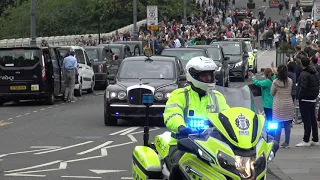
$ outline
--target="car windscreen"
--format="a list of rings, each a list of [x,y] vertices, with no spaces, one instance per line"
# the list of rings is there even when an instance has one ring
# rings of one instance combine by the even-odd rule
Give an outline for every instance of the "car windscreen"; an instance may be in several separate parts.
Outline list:
[[[221,57],[220,51],[221,53],[220,49],[216,48],[208,48],[207,51],[210,58],[215,61],[220,61]]]
[[[95,49],[86,49],[87,54],[90,60],[95,60],[99,61],[99,51]]]
[[[41,50],[39,49],[1,49],[0,52],[0,65],[6,67],[26,67],[33,66],[40,61],[41,57]]]
[[[194,50],[195,51],[191,50],[176,50],[178,51],[170,50],[164,50],[161,54],[161,55],[174,56],[175,56],[180,59],[182,64],[185,66],[188,61],[194,57],[201,56],[206,56],[205,52],[204,51]]]
[[[119,48],[111,48],[112,53],[113,53],[118,56],[120,56],[121,49]]]
[[[247,49],[248,52],[252,52],[253,51],[252,48],[251,43],[249,41],[245,41]]]
[[[147,61],[143,60],[139,61],[134,60],[136,61],[128,61],[122,62],[122,64],[119,70],[119,79],[140,79],[138,78],[147,79],[171,79],[175,78],[174,64],[173,62],[165,61]]]
[[[227,55],[239,55],[241,54],[240,51],[241,50],[240,45],[239,43],[220,43],[219,46],[220,44],[223,48],[224,54]]]

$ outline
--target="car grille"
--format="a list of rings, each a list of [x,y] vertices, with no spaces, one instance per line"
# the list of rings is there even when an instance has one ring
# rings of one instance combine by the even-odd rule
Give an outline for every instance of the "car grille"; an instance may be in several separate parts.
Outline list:
[[[233,69],[235,66],[235,64],[229,64],[229,69]]]
[[[148,89],[140,88],[135,88],[137,89],[133,89],[128,92],[129,102],[131,104],[138,105],[142,105],[142,98],[143,94],[152,94],[152,91]]]

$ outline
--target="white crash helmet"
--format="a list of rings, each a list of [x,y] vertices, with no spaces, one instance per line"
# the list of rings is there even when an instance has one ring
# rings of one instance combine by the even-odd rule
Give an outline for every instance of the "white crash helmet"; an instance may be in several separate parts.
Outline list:
[[[204,91],[208,91],[208,87],[214,87],[215,85],[215,72],[218,68],[218,67],[212,59],[202,56],[198,56],[200,57],[195,57],[193,58],[189,61],[188,62],[186,66],[186,78],[188,82],[192,83],[195,87],[200,89]],[[199,73],[204,72],[209,72],[207,71],[212,72],[212,81],[211,83],[207,83],[203,82],[199,79]]]

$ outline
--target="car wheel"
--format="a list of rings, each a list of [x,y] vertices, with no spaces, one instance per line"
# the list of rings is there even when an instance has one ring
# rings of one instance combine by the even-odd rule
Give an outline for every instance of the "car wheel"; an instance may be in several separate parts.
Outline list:
[[[53,93],[49,93],[51,94],[46,98],[46,104],[51,105],[53,105],[55,101],[55,97]]]
[[[95,82],[93,78],[93,81],[91,83],[91,88],[87,90],[87,93],[93,93],[94,92]]]
[[[117,118],[115,117],[113,117],[105,113],[104,114],[104,122],[105,126],[116,126],[117,124]]]
[[[83,84],[79,83],[79,89],[75,89],[75,96],[82,96],[83,92],[82,94],[82,85]]]

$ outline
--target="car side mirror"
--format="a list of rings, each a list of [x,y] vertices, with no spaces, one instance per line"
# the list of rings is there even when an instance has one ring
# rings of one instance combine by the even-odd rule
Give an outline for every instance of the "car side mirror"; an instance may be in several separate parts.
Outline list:
[[[258,51],[259,50],[255,49],[254,48],[253,53],[257,53]]]
[[[115,75],[113,74],[109,74],[107,77],[108,80],[113,81],[115,80]]]
[[[230,60],[230,57],[224,57],[225,62],[226,61]]]
[[[186,81],[186,75],[180,75],[179,78],[180,81]]]

